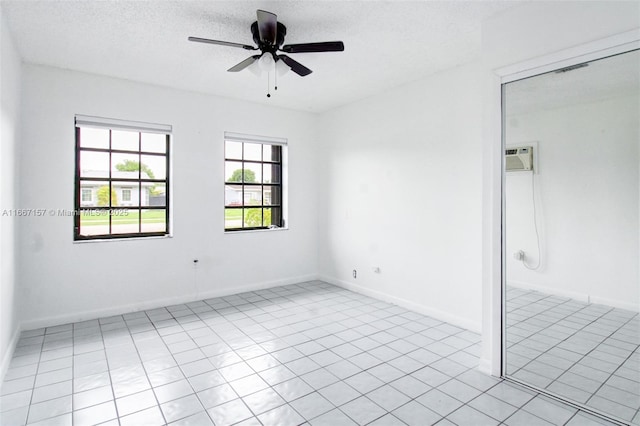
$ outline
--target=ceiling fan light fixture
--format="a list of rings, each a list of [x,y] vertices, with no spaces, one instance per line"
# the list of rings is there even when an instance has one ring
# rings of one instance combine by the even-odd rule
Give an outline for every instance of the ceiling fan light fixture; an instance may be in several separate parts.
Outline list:
[[[275,68],[276,75],[284,75],[290,70],[302,77],[312,74],[312,70],[286,55],[277,53],[282,52],[291,54],[300,53],[338,52],[344,51],[344,43],[340,41],[320,42],[293,44],[284,44],[287,31],[286,26],[277,20],[277,16],[273,13],[262,10],[257,10],[257,20],[251,24],[250,29],[256,46],[197,37],[188,37],[188,41],[241,48],[247,50],[261,51],[261,55],[254,55],[227,70],[231,72],[238,72],[247,68],[255,75],[260,75],[262,71],[270,71]],[[257,66],[254,62],[260,62]]]
[[[274,61],[273,57],[270,53],[266,52],[261,57],[258,61],[259,66],[262,71],[268,72],[272,70],[274,66]]]
[[[247,68],[254,76],[259,78],[260,77],[262,76],[262,69],[259,64],[259,61],[255,61],[251,66],[247,67]]]

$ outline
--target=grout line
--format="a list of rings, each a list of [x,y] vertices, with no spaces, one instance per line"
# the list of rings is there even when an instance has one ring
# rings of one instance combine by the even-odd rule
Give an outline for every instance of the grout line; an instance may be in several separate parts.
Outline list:
[[[117,406],[116,401],[115,391],[113,387],[114,383],[111,377],[111,368],[109,364],[109,358],[107,348],[104,337],[104,333],[102,329],[102,324],[98,321],[98,329],[101,336],[105,354],[105,361],[107,365],[107,373],[109,377],[109,381],[111,390],[111,393],[113,397],[112,402],[114,406],[116,414],[116,418],[119,423],[120,418]],[[75,353],[75,346],[73,351]],[[92,406],[98,405],[97,403]],[[89,407],[84,407],[87,408]]]
[[[40,353],[38,357],[38,361],[36,369],[36,373],[35,373],[31,390],[31,394],[27,414],[25,421],[26,424],[29,423],[29,418],[31,414],[31,409],[33,405],[33,398],[35,391],[36,387],[36,383],[40,367],[40,363],[42,358],[43,349],[45,341],[46,335],[46,327],[43,336],[43,340],[40,346]],[[72,373],[73,375],[73,370]],[[40,419],[43,420],[45,419]]]

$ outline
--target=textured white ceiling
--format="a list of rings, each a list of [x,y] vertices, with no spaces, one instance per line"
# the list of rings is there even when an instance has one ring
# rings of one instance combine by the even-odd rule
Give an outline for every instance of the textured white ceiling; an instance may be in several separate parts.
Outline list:
[[[64,1],[2,0],[2,7],[20,53],[26,62],[48,65],[302,110],[320,112],[379,93],[393,87],[477,58],[480,50],[480,28],[482,20],[517,4],[504,1],[286,1]],[[342,40],[345,44],[345,52],[291,54],[293,58],[315,71],[304,79],[290,72],[278,82],[279,89],[270,99],[266,99],[267,75],[259,78],[249,72],[227,73],[228,69],[253,53],[242,49],[187,42],[187,36],[194,36],[249,44],[253,44],[249,27],[256,18],[256,9],[268,10],[278,15],[278,20],[287,26],[286,43]]]

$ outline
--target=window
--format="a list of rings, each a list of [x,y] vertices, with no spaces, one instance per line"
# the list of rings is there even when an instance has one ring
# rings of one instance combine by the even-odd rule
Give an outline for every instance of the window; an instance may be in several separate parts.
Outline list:
[[[122,191],[122,200],[126,202],[130,202],[131,200],[131,188],[123,188]]]
[[[281,228],[285,226],[284,215],[284,195],[283,188],[284,180],[283,159],[286,153],[286,140],[282,139],[243,135],[232,133],[225,133],[225,231],[235,231],[274,228]]]
[[[75,208],[74,223],[74,240],[123,238],[147,236],[161,236],[169,234],[169,196],[170,144],[171,126],[126,121],[77,115],[75,120],[76,130]]]
[[[92,202],[92,190],[83,188],[82,190],[81,201],[84,203],[88,203]]]

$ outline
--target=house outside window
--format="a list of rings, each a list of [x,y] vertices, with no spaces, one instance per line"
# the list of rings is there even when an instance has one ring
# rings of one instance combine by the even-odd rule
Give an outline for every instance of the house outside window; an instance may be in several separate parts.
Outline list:
[[[226,132],[225,137],[225,231],[229,232],[247,230],[285,228],[286,174],[285,166],[287,143],[287,139],[248,135]]]
[[[76,130],[75,208],[74,223],[74,240],[105,239],[168,235],[170,230],[169,203],[170,138],[172,126],[77,115],[75,120]]]

